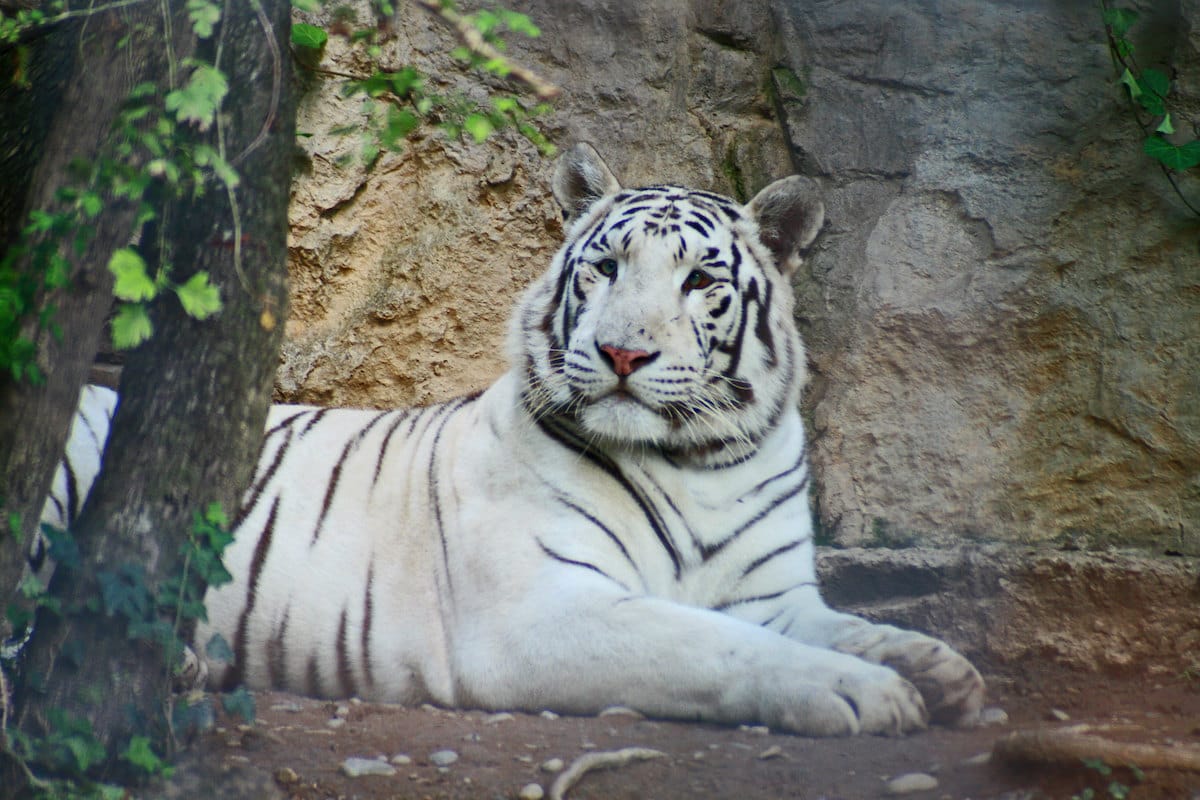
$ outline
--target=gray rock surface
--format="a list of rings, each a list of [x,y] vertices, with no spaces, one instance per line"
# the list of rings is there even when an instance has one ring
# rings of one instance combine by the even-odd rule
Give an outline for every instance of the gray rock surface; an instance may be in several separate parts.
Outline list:
[[[1084,548],[1117,543],[1200,554],[1200,228],[1140,148],[1141,137],[1113,77],[1095,4],[1037,0],[1021,4],[960,0],[940,3],[658,0],[633,5],[587,0],[516,2],[543,28],[542,38],[514,44],[510,52],[562,86],[565,94],[545,126],[559,143],[591,139],[626,183],[682,182],[746,197],[773,178],[795,170],[818,179],[826,189],[829,221],[797,285],[799,317],[814,375],[806,400],[817,479],[813,498],[825,538],[843,544],[953,544],[964,540],[1069,541]],[[305,167],[294,187],[292,246],[293,301],[278,388],[280,399],[383,406],[435,401],[488,384],[504,367],[504,323],[512,297],[549,262],[561,231],[546,185],[550,167],[528,144],[507,133],[482,146],[443,143],[437,133],[419,134],[402,155],[384,155],[368,167],[354,159],[360,140],[328,133],[359,114],[360,101],[338,99],[335,81],[314,84],[301,106]],[[1176,91],[1193,107],[1200,94],[1200,0],[1140,5],[1144,19],[1135,30],[1141,62],[1177,69]],[[394,64],[415,63],[452,80],[447,30],[408,6],[385,49]],[[345,44],[334,38],[327,57],[346,60]],[[1192,176],[1181,187],[1200,199],[1200,182]]]

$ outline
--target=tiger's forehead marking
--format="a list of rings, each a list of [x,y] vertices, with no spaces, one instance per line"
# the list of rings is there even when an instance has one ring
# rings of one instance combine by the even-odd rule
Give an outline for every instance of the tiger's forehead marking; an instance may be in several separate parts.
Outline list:
[[[628,254],[648,243],[667,248],[677,263],[689,258],[701,265],[730,268],[735,274],[742,257],[737,246],[740,237],[735,225],[744,219],[735,203],[720,195],[673,186],[654,186],[647,188],[623,191],[615,195],[609,208],[571,251],[570,256],[599,251]]]

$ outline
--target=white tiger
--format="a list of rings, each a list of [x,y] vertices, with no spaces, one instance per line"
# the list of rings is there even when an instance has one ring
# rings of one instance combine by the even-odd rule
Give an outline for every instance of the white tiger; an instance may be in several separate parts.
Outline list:
[[[578,145],[559,159],[552,186],[567,220],[566,240],[547,273],[525,293],[510,328],[511,370],[483,394],[425,408],[383,411],[277,406],[271,412],[263,448],[226,560],[235,581],[207,593],[209,621],[197,630],[197,644],[220,632],[232,646],[236,661],[211,668],[213,686],[279,687],[314,695],[493,709],[552,710],[586,715],[621,704],[655,717],[757,723],[804,734],[904,733],[936,720],[970,724],[983,704],[984,682],[970,662],[936,639],[829,610],[820,598],[814,569],[805,438],[797,401],[806,378],[804,352],[792,319],[790,277],[823,224],[824,210],[810,181],[795,176],[770,185],[744,207],[715,194],[667,185],[624,191],[591,146]],[[45,520],[63,524],[90,483],[115,397],[90,388]]]

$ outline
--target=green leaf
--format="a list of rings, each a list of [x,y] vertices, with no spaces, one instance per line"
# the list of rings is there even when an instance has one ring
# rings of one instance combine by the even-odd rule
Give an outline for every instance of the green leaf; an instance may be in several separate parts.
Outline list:
[[[194,318],[203,320],[220,310],[221,306],[219,290],[209,282],[209,276],[207,272],[201,271],[195,274],[182,285],[174,289],[187,314]]]
[[[158,775],[169,771],[168,764],[156,754],[151,746],[150,739],[145,736],[137,735],[132,737],[125,751],[120,754],[120,758],[149,775]]]
[[[219,179],[231,189],[236,188],[240,183],[240,177],[230,164],[219,154],[217,150],[208,145],[200,144],[195,151],[194,158],[197,165],[203,167],[211,167]]]
[[[1173,134],[1175,130],[1172,122],[1170,113],[1166,113],[1162,121],[1156,129],[1156,132],[1166,135]]]
[[[223,100],[228,91],[228,84],[223,73],[210,65],[197,63],[186,85],[166,95],[165,104],[168,111],[172,112],[178,121],[194,123],[201,131],[205,131],[210,127]]]
[[[410,110],[388,105],[386,125],[380,133],[380,140],[384,147],[393,151],[401,149],[401,141],[420,124],[420,118]]]
[[[231,647],[225,638],[218,633],[213,635],[207,643],[205,649],[205,653],[209,658],[226,663],[233,663],[235,655]]]
[[[1118,82],[1125,85],[1130,93],[1131,98],[1135,100],[1142,94],[1142,90],[1138,83],[1137,79],[1133,75],[1128,68],[1125,68]]]
[[[119,299],[135,302],[153,299],[157,293],[157,287],[147,273],[146,264],[137,252],[129,248],[121,248],[114,252],[108,264],[108,269],[116,276],[113,292]]]
[[[485,115],[475,113],[467,116],[463,122],[463,127],[474,139],[478,143],[485,141],[495,129],[492,123]]]
[[[253,696],[243,686],[230,693],[224,694],[222,698],[222,705],[226,713],[239,716],[248,723],[253,721],[255,717],[255,705]]]
[[[1145,153],[1163,164],[1170,169],[1177,171],[1184,171],[1200,164],[1200,141],[1194,140],[1181,146],[1177,146],[1168,141],[1157,136],[1151,136],[1145,140],[1143,148]]]
[[[1149,113],[1156,115],[1165,113],[1163,104],[1169,92],[1170,84],[1169,78],[1159,70],[1151,69],[1145,69],[1137,80],[1142,91],[1136,98]]]
[[[220,20],[221,12],[219,6],[210,0],[187,0],[186,7],[193,30],[197,37],[204,39],[212,35],[215,24]]]
[[[99,214],[103,207],[103,202],[99,195],[93,192],[85,192],[79,199],[79,205],[87,217],[93,218]]]
[[[117,349],[129,349],[137,346],[149,338],[153,333],[153,327],[144,305],[138,304],[122,304],[111,323],[111,330],[113,346]]]
[[[328,40],[328,35],[324,29],[317,26],[305,23],[294,23],[291,28],[291,43],[296,46],[315,50],[319,50],[325,46]]]
[[[1119,38],[1124,36],[1124,35],[1136,21],[1138,17],[1138,13],[1132,9],[1120,8],[1113,9],[1105,9],[1103,13],[1103,18],[1105,25],[1109,27],[1114,37]]]

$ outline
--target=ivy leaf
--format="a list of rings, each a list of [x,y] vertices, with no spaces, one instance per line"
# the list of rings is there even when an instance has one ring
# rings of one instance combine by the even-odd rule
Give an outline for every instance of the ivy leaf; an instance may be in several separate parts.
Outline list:
[[[296,46],[313,50],[320,50],[325,46],[328,40],[328,35],[324,29],[317,26],[305,23],[294,23],[291,28],[291,43]]]
[[[120,758],[149,775],[157,775],[167,773],[170,769],[167,765],[153,750],[148,737],[140,735],[132,737],[125,751],[120,754]]]
[[[1136,98],[1149,113],[1156,115],[1164,114],[1164,101],[1169,92],[1170,82],[1168,77],[1159,70],[1151,69],[1145,69],[1137,80],[1142,91]]]
[[[1121,84],[1125,85],[1130,93],[1130,98],[1136,100],[1142,94],[1142,90],[1138,83],[1137,79],[1133,75],[1127,67],[1123,72],[1119,80]]]
[[[214,660],[226,663],[232,663],[235,659],[235,655],[231,647],[225,638],[221,634],[217,633],[212,636],[205,646],[205,652],[206,656]]]
[[[187,0],[186,7],[192,26],[193,31],[197,37],[204,39],[211,36],[215,25],[220,19],[220,8],[210,0]]]
[[[184,309],[189,316],[201,320],[205,319],[221,309],[221,302],[218,288],[209,283],[209,276],[207,272],[201,271],[196,273],[183,284],[174,289]]]
[[[153,327],[144,305],[138,304],[122,304],[111,323],[111,332],[113,345],[117,350],[133,348],[145,341],[153,334]]]
[[[494,130],[492,122],[483,114],[474,113],[467,116],[463,122],[463,127],[474,139],[478,143],[484,142]]]
[[[1138,13],[1132,9],[1120,8],[1114,9],[1105,9],[1103,13],[1103,18],[1105,25],[1109,27],[1113,36],[1117,38],[1123,37],[1136,21],[1138,17]]]
[[[230,189],[236,189],[240,183],[240,177],[231,165],[211,146],[202,144],[196,147],[194,158],[197,165],[203,167],[211,167],[216,175]]]
[[[222,705],[226,713],[239,716],[248,723],[253,722],[256,715],[254,697],[241,685],[232,692],[222,695]]]
[[[113,292],[119,299],[136,302],[153,299],[159,290],[147,273],[145,262],[137,252],[129,248],[120,248],[113,253],[107,268],[116,276]]]
[[[174,114],[180,122],[194,122],[201,131],[206,131],[211,125],[228,89],[228,84],[223,73],[210,65],[198,63],[186,85],[167,94],[165,100],[166,109]]]
[[[1156,128],[1156,132],[1166,135],[1173,134],[1175,130],[1172,122],[1170,113],[1166,113],[1160,125]]]
[[[1187,170],[1200,164],[1200,140],[1194,140],[1181,146],[1177,146],[1166,140],[1156,136],[1151,136],[1145,140],[1143,148],[1145,153],[1170,169],[1177,171]]]

